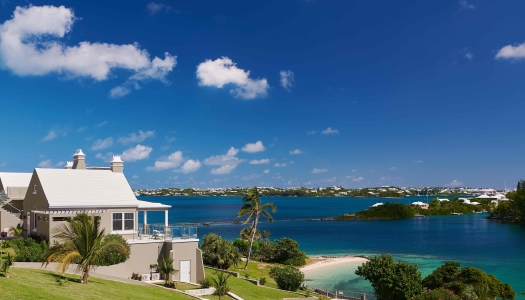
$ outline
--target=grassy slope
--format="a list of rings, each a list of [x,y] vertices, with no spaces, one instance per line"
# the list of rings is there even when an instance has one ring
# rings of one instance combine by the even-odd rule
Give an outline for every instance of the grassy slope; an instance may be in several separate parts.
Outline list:
[[[241,278],[230,277],[228,281],[228,285],[233,293],[244,299],[272,300],[286,298],[298,298],[302,296],[284,291],[268,289],[266,288],[257,286],[245,280],[239,279]],[[215,271],[209,269],[205,269],[206,276],[210,278],[215,277],[216,279]]]
[[[229,268],[229,272],[230,271],[238,272],[242,278],[245,278],[245,274],[249,274],[249,279],[259,279],[265,277],[267,282],[266,282],[265,286],[277,288],[277,284],[268,274],[271,267],[276,266],[276,264],[258,262],[256,261],[250,261],[249,265],[247,270],[244,270],[245,261],[240,263],[239,262],[238,266],[233,266]]]
[[[63,286],[59,286],[56,282],[57,275],[50,271],[13,268],[10,270],[11,278],[5,278],[0,275],[0,298],[4,300],[13,299],[73,299],[77,300],[88,299],[150,299],[154,300],[163,299],[186,299],[190,300],[194,298],[172,291],[154,287],[141,286],[106,280],[91,278],[89,283],[85,285],[79,283],[79,276],[69,275],[65,276],[71,279],[71,282],[66,282]]]

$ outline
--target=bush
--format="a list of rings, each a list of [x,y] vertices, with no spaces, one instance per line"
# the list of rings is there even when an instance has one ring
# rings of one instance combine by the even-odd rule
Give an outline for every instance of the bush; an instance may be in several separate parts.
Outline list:
[[[165,282],[163,286],[167,288],[176,289],[176,283],[172,281],[167,281],[169,282]]]
[[[233,243],[234,245],[241,254],[242,252],[242,255],[247,256],[247,254],[249,246],[249,241],[246,241],[239,238],[237,238]],[[256,241],[254,241],[252,245],[252,253],[254,253],[258,251],[259,247],[259,243]]]
[[[418,295],[413,298],[415,300],[459,300],[460,298],[451,291],[443,288],[438,288],[440,289],[428,290],[424,291],[421,295]]]
[[[275,241],[276,246],[274,252],[274,262],[295,266],[301,266],[306,264],[306,257],[305,253],[299,250],[299,244],[294,239],[286,238],[279,239]]]
[[[204,289],[209,288],[213,286],[211,281],[208,276],[207,278],[206,276],[206,278],[199,281],[197,282],[199,283],[201,288]]]
[[[46,241],[44,240],[39,243],[32,238],[26,238],[28,239],[20,238],[16,238],[9,242],[10,245],[14,250],[16,254],[14,260],[18,262],[42,262],[44,255],[47,251],[49,247]]]
[[[272,267],[269,272],[270,277],[275,280],[279,288],[285,290],[294,291],[298,290],[301,285],[304,281],[304,274],[298,269],[292,266],[288,266],[284,267]]]
[[[265,285],[267,281],[266,278],[267,277],[263,277],[259,279],[260,286],[261,285]]]
[[[203,262],[214,267],[221,269],[227,270],[231,265],[236,265],[240,262],[241,258],[241,254],[233,244],[233,243],[225,240],[221,237],[215,234],[209,234],[203,237],[203,242],[201,246],[203,253]]]
[[[117,234],[109,234],[103,239],[110,240],[119,241],[123,241],[127,249],[127,253],[126,255],[116,250],[109,250],[102,253],[98,261],[97,266],[108,266],[118,264],[126,261],[130,256],[131,250],[130,252],[130,247],[122,236]]]

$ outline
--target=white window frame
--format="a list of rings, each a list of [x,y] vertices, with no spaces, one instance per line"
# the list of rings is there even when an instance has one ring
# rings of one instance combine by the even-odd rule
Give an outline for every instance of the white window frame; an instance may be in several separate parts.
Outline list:
[[[111,215],[111,223],[112,233],[126,234],[129,233],[135,233],[136,221],[136,213],[134,212],[112,212]],[[113,225],[114,218],[114,214],[121,214],[122,218],[121,220],[122,224],[122,230],[114,230]],[[129,230],[125,230],[125,221],[131,219],[125,219],[125,215],[126,213],[134,215],[133,216],[133,229]]]
[[[37,217],[37,213],[33,213],[33,232],[36,232],[37,230],[37,223],[38,219]]]

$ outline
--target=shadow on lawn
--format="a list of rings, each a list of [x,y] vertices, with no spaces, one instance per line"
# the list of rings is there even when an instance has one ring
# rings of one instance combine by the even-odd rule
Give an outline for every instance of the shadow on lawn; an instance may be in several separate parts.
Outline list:
[[[75,275],[67,274],[61,275],[63,274],[57,273],[51,273],[47,272],[43,274],[54,279],[57,283],[62,281],[63,282],[69,282],[81,284],[81,280],[80,275],[76,275],[79,276],[78,279]],[[102,284],[101,282],[93,281],[94,277],[89,277],[88,285],[89,284]],[[74,276],[75,276],[75,277],[71,277]]]

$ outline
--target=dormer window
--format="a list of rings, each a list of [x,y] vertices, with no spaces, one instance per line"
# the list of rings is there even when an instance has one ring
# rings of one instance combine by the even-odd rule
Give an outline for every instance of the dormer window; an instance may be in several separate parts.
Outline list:
[[[37,185],[34,185],[34,187],[33,194],[37,194]]]

